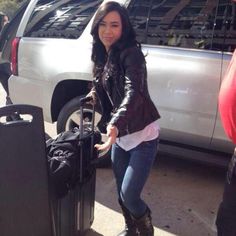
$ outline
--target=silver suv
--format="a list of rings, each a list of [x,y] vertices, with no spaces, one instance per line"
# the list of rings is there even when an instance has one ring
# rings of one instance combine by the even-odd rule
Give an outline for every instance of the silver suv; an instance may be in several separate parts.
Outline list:
[[[236,4],[223,0],[216,1],[200,0],[185,1],[179,0],[119,0],[126,5],[138,39],[142,44],[143,51],[146,56],[149,88],[151,96],[162,116],[160,120],[161,132],[161,141],[164,145],[165,151],[179,153],[183,156],[189,151],[188,156],[210,162],[216,162],[216,159],[211,159],[209,154],[217,152],[223,157],[223,153],[232,153],[233,147],[230,141],[225,136],[220,120],[217,101],[220,84],[236,44]],[[9,79],[10,94],[14,103],[22,103],[35,105],[43,108],[45,120],[49,122],[57,122],[57,131],[60,132],[75,126],[79,125],[79,98],[87,94],[91,87],[92,77],[91,73],[92,67],[90,57],[91,53],[92,39],[90,35],[91,19],[102,0],[59,0],[55,1],[31,0],[22,19],[12,46],[12,64],[13,74]],[[88,121],[91,119],[91,107],[87,106],[84,119]],[[99,119],[99,107],[95,118]],[[217,160],[217,165],[223,162]]]

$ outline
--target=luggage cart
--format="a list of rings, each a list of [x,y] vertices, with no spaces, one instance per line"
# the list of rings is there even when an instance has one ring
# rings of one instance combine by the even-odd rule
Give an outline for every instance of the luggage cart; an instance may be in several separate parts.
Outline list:
[[[45,147],[45,139],[42,109],[38,107],[27,105],[11,105],[0,108],[0,197],[0,236],[11,236],[15,235],[20,236],[55,236],[51,205],[50,203],[51,195],[49,190],[48,173],[48,168]],[[21,120],[7,122],[5,118],[11,115],[15,115],[23,117]]]

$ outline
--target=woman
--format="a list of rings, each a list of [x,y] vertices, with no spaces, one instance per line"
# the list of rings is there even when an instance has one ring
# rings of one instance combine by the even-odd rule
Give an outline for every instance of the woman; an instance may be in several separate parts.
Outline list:
[[[107,142],[101,145],[98,144],[94,146],[100,150],[108,149],[112,146],[111,154],[113,171],[116,179],[118,194],[118,199],[122,209],[126,224],[126,228],[118,235],[137,235],[148,236],[154,235],[154,231],[151,220],[151,212],[147,205],[140,197],[141,193],[149,174],[156,155],[158,143],[159,129],[157,121],[160,116],[151,99],[148,91],[147,82],[147,75],[145,59],[142,53],[140,45],[135,38],[135,34],[130,22],[126,8],[115,2],[108,2],[100,6],[96,14],[92,25],[91,34],[93,36],[92,61],[94,62],[93,73],[95,78],[94,87],[88,96],[92,96],[94,100],[99,102],[102,112],[102,118],[98,125],[101,131],[105,128],[109,138]]]
[[[8,16],[6,15],[2,12],[0,12],[0,33],[2,29],[3,29],[4,25],[8,23],[9,21]]]

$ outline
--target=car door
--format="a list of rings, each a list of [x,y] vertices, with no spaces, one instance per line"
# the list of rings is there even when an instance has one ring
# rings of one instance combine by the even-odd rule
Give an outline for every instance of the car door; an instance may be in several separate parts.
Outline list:
[[[199,1],[173,0],[165,1],[155,0],[145,1],[137,0],[131,2],[129,8],[130,16],[136,31],[138,39],[142,42],[142,46],[146,57],[148,72],[148,77],[149,89],[151,96],[161,115],[160,123],[161,127],[161,139],[180,144],[209,148],[213,133],[215,123],[217,108],[217,98],[220,82],[222,66],[222,53],[220,44],[215,44],[212,39],[215,27],[215,18],[219,1]]]
[[[236,4],[232,1],[228,1],[227,3],[223,3],[226,1],[221,0],[219,3],[219,8],[217,16],[217,29],[214,35],[222,34],[222,30],[224,32],[223,37],[224,37],[223,50],[222,73],[221,81],[223,80],[229,63],[232,56],[232,53],[236,47]],[[214,132],[212,141],[211,146],[215,149],[221,151],[227,151],[233,152],[234,146],[230,139],[225,135],[222,125],[219,111],[218,110],[216,119]]]

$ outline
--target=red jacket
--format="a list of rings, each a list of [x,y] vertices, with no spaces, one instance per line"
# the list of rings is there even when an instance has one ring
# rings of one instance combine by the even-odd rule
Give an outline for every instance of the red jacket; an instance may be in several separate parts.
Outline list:
[[[219,109],[223,126],[226,133],[231,140],[236,144],[236,50],[235,50],[224,78],[222,83],[221,86],[219,96]]]

